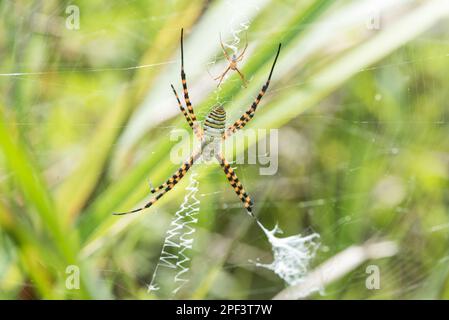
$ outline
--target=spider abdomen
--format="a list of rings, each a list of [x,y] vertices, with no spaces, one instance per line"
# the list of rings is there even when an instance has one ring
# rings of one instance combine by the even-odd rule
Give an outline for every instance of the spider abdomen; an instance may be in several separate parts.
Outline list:
[[[226,113],[222,106],[218,106],[213,108],[211,112],[207,115],[203,123],[204,133],[204,138],[203,160],[209,161],[215,157],[213,156],[220,154],[221,145],[222,141],[222,137],[225,131]]]
[[[212,139],[217,138],[221,138],[225,130],[226,118],[226,113],[222,106],[214,107],[211,112],[207,115],[204,121],[204,129],[205,135]]]

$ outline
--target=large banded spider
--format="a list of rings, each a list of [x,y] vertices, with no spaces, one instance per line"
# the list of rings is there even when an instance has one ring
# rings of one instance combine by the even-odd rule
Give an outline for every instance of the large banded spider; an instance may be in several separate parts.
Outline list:
[[[252,212],[253,202],[245,190],[234,171],[221,152],[221,145],[223,141],[237,131],[243,128],[253,117],[260,101],[268,88],[275,65],[281,49],[280,43],[267,80],[256,98],[248,110],[236,121],[232,125],[225,129],[226,117],[226,113],[222,106],[215,106],[206,117],[202,128],[200,125],[194,112],[189,96],[184,68],[183,39],[183,28],[181,32],[181,77],[185,102],[187,109],[183,106],[173,85],[171,86],[179,107],[185,118],[196,136],[201,142],[200,148],[192,154],[172,176],[165,182],[156,188],[151,187],[151,193],[159,193],[147,203],[143,207],[126,212],[114,213],[116,215],[123,215],[140,211],[150,207],[159,200],[162,196],[168,192],[185,176],[187,172],[192,166],[201,156],[207,161],[214,157],[216,158],[223,169],[226,176],[232,187],[250,215],[254,216]]]

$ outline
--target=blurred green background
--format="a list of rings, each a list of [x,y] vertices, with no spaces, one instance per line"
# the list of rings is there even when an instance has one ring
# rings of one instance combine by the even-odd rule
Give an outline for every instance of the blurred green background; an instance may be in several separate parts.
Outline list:
[[[344,1],[303,0],[217,1],[178,0],[168,1],[19,1],[1,0],[0,7],[0,299],[143,299],[164,297],[146,293],[170,222],[186,194],[187,178],[149,210],[134,216],[116,217],[111,212],[133,209],[149,198],[148,178],[158,185],[180,166],[170,161],[169,152],[176,142],[170,139],[171,130],[187,127],[170,89],[170,82],[180,91],[179,33],[185,27],[185,65],[191,99],[201,120],[216,102],[224,103],[230,123],[249,107],[265,80],[279,41],[283,46],[268,92],[247,129],[279,128],[278,169],[276,175],[259,175],[260,165],[236,165],[239,177],[255,201],[256,214],[267,228],[279,224],[285,236],[315,231],[321,235],[321,247],[311,265],[312,269],[350,246],[381,240],[394,241],[400,250],[391,258],[365,261],[309,298],[320,299],[366,299],[449,298],[449,142],[448,138],[449,28],[447,1]],[[187,285],[174,298],[215,299],[271,298],[287,286],[271,271],[256,267],[249,260],[272,261],[272,251],[263,233],[245,212],[218,165],[204,165],[193,169],[198,173],[200,210]],[[242,23],[249,27],[240,33],[242,49],[246,34],[250,45],[240,66],[250,83],[245,89],[237,75],[231,72],[218,91],[214,79],[226,66],[219,43],[220,32],[227,41]],[[365,287],[366,265],[377,264],[381,271],[381,289],[369,290]],[[80,290],[66,289],[68,265],[80,266]],[[67,6],[76,4],[80,13],[79,29],[67,28]]]

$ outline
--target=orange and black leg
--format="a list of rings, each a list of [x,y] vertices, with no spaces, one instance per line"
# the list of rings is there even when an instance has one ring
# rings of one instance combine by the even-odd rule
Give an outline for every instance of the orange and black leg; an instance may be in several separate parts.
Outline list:
[[[275,58],[268,78],[265,84],[256,98],[249,109],[232,125],[228,128],[223,135],[224,140],[231,135],[236,131],[244,127],[253,117],[259,103],[266,92],[268,88],[274,68],[281,49],[281,44],[279,44],[278,50]]]
[[[171,83],[171,87],[176,98],[178,105],[178,106],[183,114],[189,125],[195,133],[195,129],[194,124],[192,120],[186,110],[183,106],[175,89],[173,85]]]
[[[195,134],[199,137],[201,136],[201,129],[199,125],[198,124],[197,119],[192,106],[189,95],[187,86],[186,75],[184,69],[184,62],[183,41],[183,29],[181,29],[181,77],[183,89],[183,92],[184,98],[189,115],[192,121],[194,126],[194,130]]]
[[[252,210],[253,203],[250,197],[246,192],[244,188],[233,169],[222,155],[217,155],[216,157],[218,161],[223,169],[229,182],[237,195],[250,215],[254,217]]]
[[[157,196],[153,198],[141,208],[135,209],[131,211],[118,213],[114,213],[114,215],[123,215],[138,212],[150,207],[155,203],[165,194],[175,187],[176,184],[183,178],[194,163],[200,156],[201,152],[197,152],[182,164],[183,165],[164,183],[160,186],[156,188],[151,188],[151,192],[154,193],[158,191],[161,191]]]

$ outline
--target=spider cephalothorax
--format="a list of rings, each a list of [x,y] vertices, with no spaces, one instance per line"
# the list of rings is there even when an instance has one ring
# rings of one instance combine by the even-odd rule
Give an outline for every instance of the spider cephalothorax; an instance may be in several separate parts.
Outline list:
[[[275,65],[280,52],[281,47],[280,43],[268,78],[258,95],[248,110],[236,121],[226,129],[226,112],[222,106],[215,106],[206,117],[203,123],[203,128],[199,123],[194,112],[189,96],[184,68],[183,49],[183,30],[181,30],[181,78],[186,109],[182,104],[176,91],[173,85],[171,85],[180,109],[197,138],[201,141],[201,145],[166,182],[156,188],[151,187],[151,193],[159,193],[142,207],[131,211],[114,214],[119,215],[137,212],[150,207],[166,193],[172,189],[185,175],[195,162],[202,156],[205,160],[215,157],[223,169],[228,180],[249,214],[253,215],[252,211],[253,203],[234,171],[222,154],[220,147],[223,141],[237,131],[243,128],[253,117],[260,101],[268,88]]]

